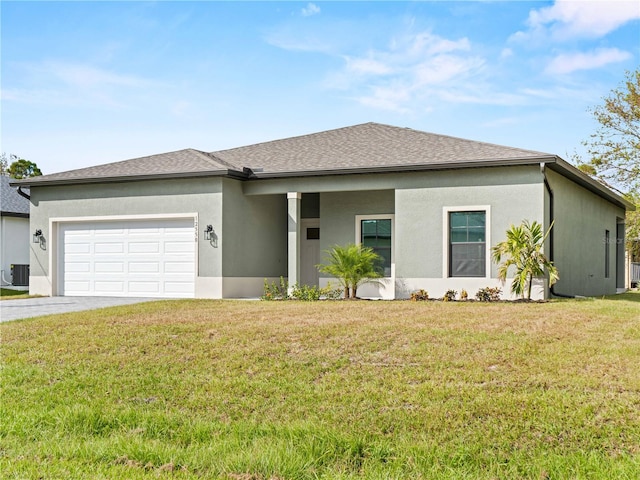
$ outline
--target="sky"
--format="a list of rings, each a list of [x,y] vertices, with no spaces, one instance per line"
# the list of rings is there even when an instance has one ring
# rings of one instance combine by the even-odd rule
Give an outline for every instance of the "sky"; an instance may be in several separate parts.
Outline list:
[[[589,109],[602,104],[602,99],[624,82],[625,73],[640,67],[640,1],[556,1],[370,2],[216,2],[212,1],[98,2],[4,2],[0,3],[1,38],[0,83],[0,151],[33,161],[46,174],[188,148],[213,151],[369,122],[375,122],[555,154],[565,159],[586,152],[581,143],[598,128]]]

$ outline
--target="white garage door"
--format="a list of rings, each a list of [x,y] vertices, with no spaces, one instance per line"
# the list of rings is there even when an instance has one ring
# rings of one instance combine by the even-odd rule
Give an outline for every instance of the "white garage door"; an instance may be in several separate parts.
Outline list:
[[[187,219],[147,220],[63,224],[61,228],[62,266],[61,278],[62,296],[114,296],[137,297],[194,297],[194,286],[196,271],[196,235],[193,218]]]

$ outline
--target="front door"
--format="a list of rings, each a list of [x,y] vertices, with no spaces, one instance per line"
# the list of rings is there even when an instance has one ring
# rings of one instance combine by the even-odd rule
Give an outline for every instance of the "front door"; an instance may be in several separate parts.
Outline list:
[[[316,265],[320,263],[320,222],[318,218],[312,219],[301,219],[301,239],[300,278],[300,285],[318,286],[319,278],[319,273]]]

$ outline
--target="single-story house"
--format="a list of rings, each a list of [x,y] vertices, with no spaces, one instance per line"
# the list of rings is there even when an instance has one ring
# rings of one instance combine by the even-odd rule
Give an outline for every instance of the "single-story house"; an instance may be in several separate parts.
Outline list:
[[[418,289],[426,289],[432,297],[442,296],[448,289],[467,290],[471,298],[480,287],[501,286],[489,252],[492,246],[506,238],[505,230],[525,219],[555,226],[545,248],[559,269],[560,279],[551,293],[543,279],[536,284],[533,296],[613,294],[624,287],[624,212],[634,206],[555,155],[373,123],[364,124],[215,152],[187,149],[16,181],[14,185],[31,188],[31,230],[42,229],[44,248],[32,249],[30,286],[32,294],[77,296],[88,295],[218,298],[257,297],[263,292],[264,280],[276,281],[282,276],[294,283],[322,286],[335,279],[322,277],[316,267],[329,247],[357,242],[371,247],[385,259],[382,283],[359,289],[360,295],[387,299],[405,298]],[[509,296],[509,278],[502,291]]]
[[[10,186],[10,178],[5,175],[0,175],[0,286],[21,289],[28,286],[30,250],[29,216],[30,204],[26,197],[19,195],[16,189]]]

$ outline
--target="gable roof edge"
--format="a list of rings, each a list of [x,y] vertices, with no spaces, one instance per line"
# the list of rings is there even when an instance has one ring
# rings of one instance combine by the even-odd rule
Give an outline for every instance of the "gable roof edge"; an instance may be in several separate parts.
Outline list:
[[[636,211],[635,205],[623,197],[585,173],[580,170],[576,167],[556,155],[552,161],[541,163],[548,163],[549,168],[599,196],[622,208],[626,211]]]

